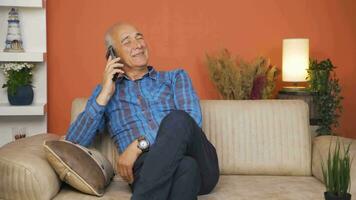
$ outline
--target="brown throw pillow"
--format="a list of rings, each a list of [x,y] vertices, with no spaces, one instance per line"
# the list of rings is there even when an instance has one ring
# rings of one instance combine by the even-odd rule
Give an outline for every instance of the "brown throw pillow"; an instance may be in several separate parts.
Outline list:
[[[114,174],[113,168],[110,162],[96,150],[88,149],[84,147],[65,140],[61,140],[59,141],[47,141],[44,143],[47,159],[58,175],[59,175],[60,179],[78,190],[85,193],[98,196],[103,196],[105,188],[110,182]]]

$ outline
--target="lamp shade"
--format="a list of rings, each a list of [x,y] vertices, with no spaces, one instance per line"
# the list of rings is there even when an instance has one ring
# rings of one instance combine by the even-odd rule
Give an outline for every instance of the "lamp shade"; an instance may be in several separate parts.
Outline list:
[[[306,81],[308,65],[309,65],[309,39],[284,39],[283,42],[283,55],[282,66],[283,64],[282,73],[282,80],[286,82],[304,82]]]

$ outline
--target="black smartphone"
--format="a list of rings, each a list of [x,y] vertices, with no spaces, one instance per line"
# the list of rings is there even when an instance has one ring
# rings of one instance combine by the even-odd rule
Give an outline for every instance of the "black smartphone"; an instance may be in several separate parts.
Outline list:
[[[117,54],[115,50],[112,45],[110,45],[107,50],[106,57],[107,60],[109,57],[110,55],[112,59],[117,58]],[[118,79],[119,75],[119,73],[115,73],[112,79],[113,82],[114,80],[114,82]],[[121,63],[123,62],[118,62]]]

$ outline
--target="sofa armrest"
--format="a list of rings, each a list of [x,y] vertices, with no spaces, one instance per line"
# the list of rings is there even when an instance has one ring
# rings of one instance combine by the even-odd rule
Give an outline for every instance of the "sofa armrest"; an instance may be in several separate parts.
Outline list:
[[[42,145],[45,140],[58,140],[59,136],[52,134],[40,134],[37,135],[17,140],[6,145],[0,148],[0,199],[26,199],[45,200],[52,199],[59,191],[61,183],[57,175],[48,162]]]
[[[333,145],[335,145],[337,138],[336,136],[319,136],[314,138],[313,143],[312,164],[312,175],[324,183],[321,165],[322,159],[325,163],[326,162],[328,155],[330,145],[330,141],[332,145],[331,147],[331,151],[335,146]],[[355,158],[356,154],[356,140],[354,139],[346,138],[342,137],[338,137],[341,143],[345,145],[345,148],[348,144],[352,143],[350,149],[350,155],[351,159]],[[355,163],[351,163],[351,184],[350,193],[354,196],[356,196],[356,165]]]

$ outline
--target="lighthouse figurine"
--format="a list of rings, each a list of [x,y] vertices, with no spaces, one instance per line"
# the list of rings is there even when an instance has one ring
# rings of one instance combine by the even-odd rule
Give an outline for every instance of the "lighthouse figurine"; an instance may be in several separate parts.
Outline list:
[[[5,47],[4,52],[24,52],[23,45],[22,41],[21,36],[20,22],[18,14],[18,9],[16,8],[12,8],[9,13],[8,24],[8,32],[6,38],[6,43]]]

